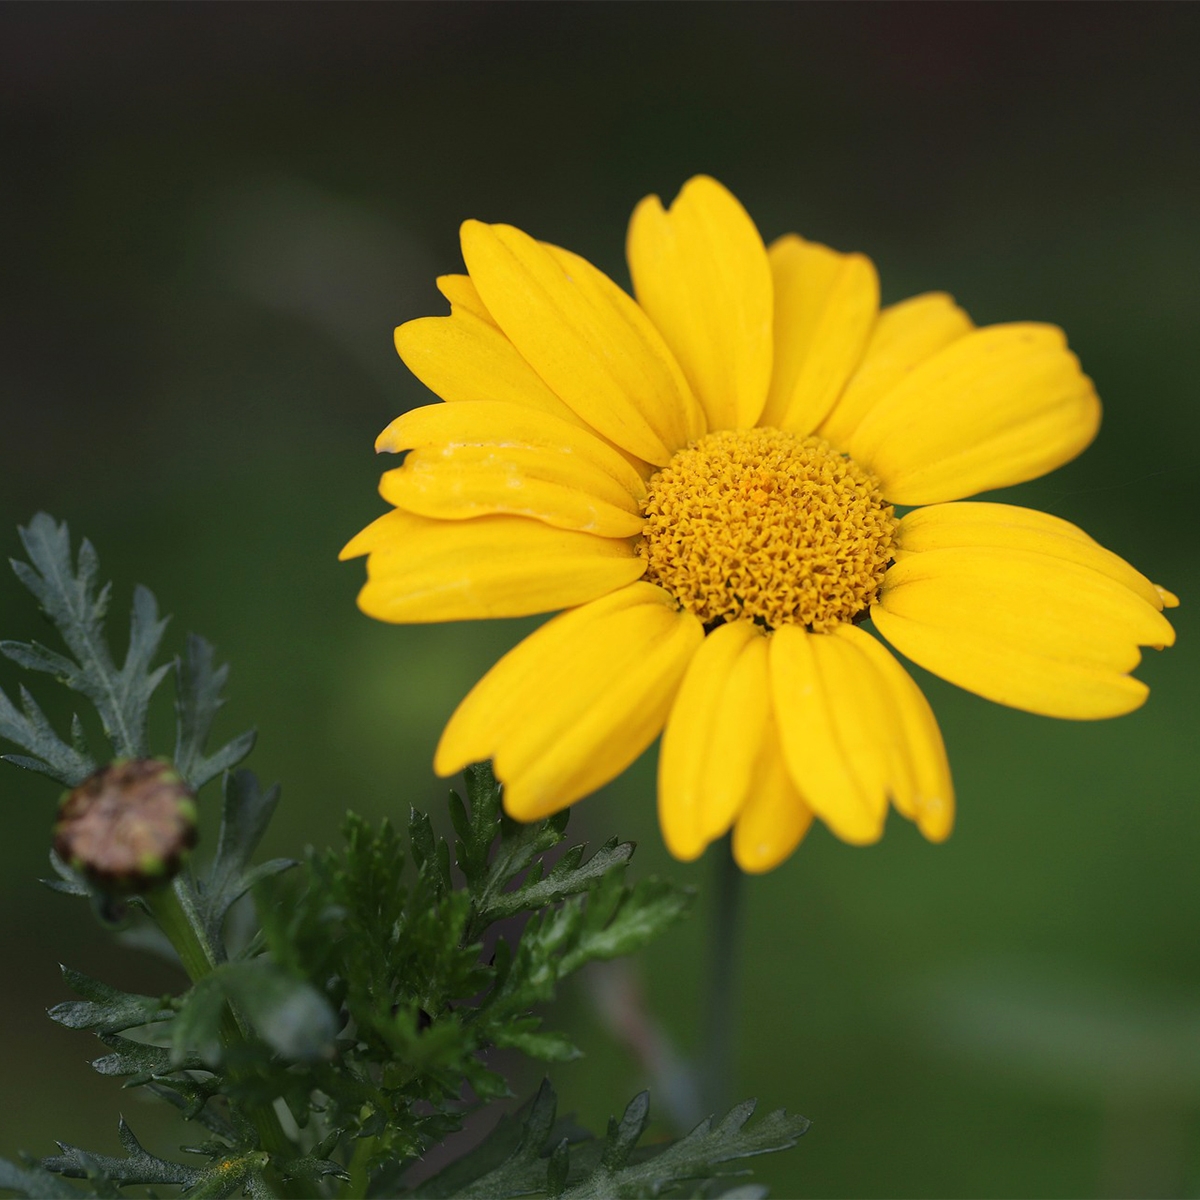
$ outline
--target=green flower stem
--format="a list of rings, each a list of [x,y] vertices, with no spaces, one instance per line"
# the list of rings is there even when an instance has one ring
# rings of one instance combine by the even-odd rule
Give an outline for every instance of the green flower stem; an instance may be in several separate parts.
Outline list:
[[[346,1185],[342,1195],[353,1200],[359,1200],[366,1197],[370,1183],[369,1162],[376,1149],[376,1137],[362,1137],[356,1141],[349,1168],[350,1178]]]
[[[189,977],[194,983],[209,974],[216,965],[216,957],[192,912],[193,907],[180,879],[176,878],[170,887],[153,892],[145,897],[148,908],[178,954]]]
[[[193,894],[185,875],[180,875],[168,886],[145,896],[147,907],[175,949],[191,981],[197,983],[214,969],[218,961],[193,902]],[[296,1152],[286,1135],[272,1105],[247,1105],[246,1110],[257,1130],[263,1147],[271,1156],[286,1160],[296,1156]],[[220,1030],[223,1044],[228,1048],[244,1040],[245,1032],[231,1007],[226,1003],[222,1014]],[[282,1181],[284,1196],[289,1195],[286,1181]]]
[[[710,929],[708,974],[704,1018],[704,1043],[706,1054],[701,1076],[701,1097],[704,1113],[721,1115],[731,1106],[735,1044],[738,1030],[737,1007],[737,980],[740,964],[740,917],[743,876],[733,857],[730,836],[714,846],[714,883],[709,915]]]

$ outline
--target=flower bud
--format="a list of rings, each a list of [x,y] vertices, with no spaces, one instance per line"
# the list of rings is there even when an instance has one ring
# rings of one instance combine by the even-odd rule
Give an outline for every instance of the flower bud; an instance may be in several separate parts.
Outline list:
[[[62,859],[84,875],[102,891],[112,894],[145,893],[169,881],[178,871],[186,853],[197,841],[196,814],[192,791],[169,763],[161,759],[120,759],[94,773],[62,798],[54,831],[54,849]]]

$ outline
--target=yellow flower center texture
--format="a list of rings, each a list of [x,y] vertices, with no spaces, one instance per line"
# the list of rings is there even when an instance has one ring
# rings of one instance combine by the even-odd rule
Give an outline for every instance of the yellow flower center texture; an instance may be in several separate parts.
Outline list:
[[[819,438],[761,427],[707,434],[673,456],[649,481],[639,553],[648,562],[644,578],[664,588],[708,626],[737,619],[753,619],[772,628],[794,622],[823,633],[864,613],[876,597],[892,553],[897,521],[874,476]]]

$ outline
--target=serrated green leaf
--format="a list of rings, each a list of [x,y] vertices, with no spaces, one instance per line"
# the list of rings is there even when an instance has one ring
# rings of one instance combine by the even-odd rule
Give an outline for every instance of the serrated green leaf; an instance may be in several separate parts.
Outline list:
[[[89,1029],[100,1034],[115,1034],[127,1029],[172,1019],[174,1010],[160,998],[122,992],[65,966],[61,970],[65,981],[72,990],[85,998],[81,1001],[66,1001],[52,1007],[47,1014],[56,1022],[72,1029]]]
[[[252,750],[255,739],[255,731],[247,731],[210,755],[205,756],[205,749],[216,715],[224,703],[222,692],[228,678],[229,668],[227,664],[216,666],[214,648],[206,639],[190,633],[186,641],[184,656],[175,659],[177,726],[175,764],[181,775],[196,790],[240,762]]]
[[[26,755],[5,754],[0,758],[22,768],[43,774],[68,787],[74,787],[95,770],[95,761],[77,745],[68,745],[55,732],[30,693],[22,686],[19,691],[24,712],[19,712],[0,689],[0,736],[30,752]]]
[[[649,1092],[643,1091],[633,1098],[627,1106],[619,1122],[610,1117],[601,1164],[604,1171],[613,1174],[624,1168],[635,1145],[639,1141],[649,1122]]]
[[[274,1197],[273,1193],[266,1184],[262,1174],[271,1161],[269,1155],[263,1151],[252,1150],[238,1153],[229,1153],[197,1172],[198,1179],[187,1191],[188,1197],[206,1200],[219,1200],[245,1192],[253,1196]]]
[[[512,883],[533,864],[537,857],[560,843],[562,836],[548,821],[519,827],[501,822],[501,838],[487,871],[477,885],[471,889],[477,915],[473,923],[471,938],[477,937],[493,920],[492,912],[504,912],[511,916],[514,911],[503,896]]]
[[[349,1179],[349,1174],[340,1164],[327,1158],[314,1154],[276,1164],[278,1168],[287,1178],[303,1180],[314,1183],[324,1178],[331,1177],[343,1180]]]
[[[178,1109],[184,1120],[195,1120],[219,1138],[223,1145],[231,1146],[237,1143],[238,1135],[233,1125],[214,1112],[211,1106],[202,1101],[197,1105],[196,1098],[185,1085],[186,1079],[182,1077],[168,1081],[154,1081],[144,1085],[147,1091]],[[214,1094],[218,1094],[223,1088],[219,1080],[214,1080],[215,1089]],[[190,1077],[197,1086],[203,1081]],[[191,1152],[185,1147],[180,1147],[186,1152]]]
[[[424,1183],[414,1194],[436,1200],[496,1200],[532,1194],[546,1194],[572,1200],[610,1200],[614,1197],[656,1197],[686,1185],[690,1193],[751,1199],[765,1194],[762,1189],[740,1183],[731,1190],[717,1191],[722,1180],[746,1174],[740,1160],[793,1147],[810,1124],[802,1117],[790,1117],[780,1109],[747,1128],[755,1104],[751,1100],[737,1106],[715,1127],[707,1120],[680,1141],[636,1148],[649,1120],[648,1096],[644,1092],[631,1102],[620,1121],[613,1119],[603,1143],[577,1131],[568,1132],[554,1122],[555,1096],[546,1080],[532,1102],[513,1118],[503,1118],[484,1141]]]
[[[218,978],[213,983],[214,975],[203,978],[181,1000],[178,1012],[170,1027],[171,1065],[178,1067],[194,1056],[209,1068],[214,1069],[220,1065],[222,1050],[221,1031],[227,1000]]]
[[[705,1120],[683,1139],[660,1148],[650,1148],[648,1156],[616,1170],[606,1167],[603,1159],[599,1169],[564,1191],[563,1196],[569,1200],[606,1200],[614,1195],[656,1197],[668,1189],[690,1181],[718,1178],[731,1174],[727,1165],[746,1158],[791,1148],[808,1129],[809,1123],[804,1117],[790,1116],[783,1110],[776,1110],[747,1130],[746,1125],[755,1108],[755,1101],[749,1100],[735,1106],[715,1128],[710,1120]]]
[[[245,1012],[252,1025],[267,1044],[289,1062],[310,1062],[332,1057],[339,1023],[336,1014],[323,994],[306,981],[297,979],[265,960],[253,960],[249,962],[230,964],[225,968],[227,993]]]
[[[49,862],[59,878],[57,880],[45,879],[39,881],[52,890],[65,894],[77,896],[91,896],[91,891],[84,877],[63,861],[53,848],[49,852]]]
[[[127,1156],[121,1159],[92,1153],[64,1143],[59,1143],[62,1154],[44,1159],[42,1164],[45,1169],[62,1175],[122,1186],[133,1184],[172,1184],[191,1189],[200,1182],[204,1173],[196,1168],[160,1158],[145,1151],[122,1117],[118,1126],[118,1134]]]
[[[546,1190],[549,1196],[554,1197],[560,1196],[566,1187],[569,1175],[570,1161],[570,1140],[564,1137],[559,1141],[550,1155],[547,1167],[547,1179]]]
[[[605,960],[633,953],[657,938],[667,929],[688,914],[694,902],[695,893],[669,881],[652,877],[618,893],[615,888],[592,892],[586,914],[583,929],[576,945],[564,954],[560,963],[560,977],[564,977],[591,961]]]
[[[511,1022],[493,1034],[493,1044],[499,1048],[512,1048],[544,1062],[568,1062],[581,1057],[582,1052],[564,1035],[554,1032],[541,1032],[531,1028],[522,1028],[519,1022]],[[539,1019],[533,1017],[531,1022],[540,1023]]]
[[[478,842],[483,842],[485,851],[495,836],[495,828],[502,811],[502,789],[494,774],[490,760],[468,766],[464,771],[467,796],[471,809],[471,820]]]
[[[0,653],[19,665],[28,669],[49,674],[64,682],[68,682],[76,669],[71,660],[37,643],[24,643],[0,640]]]
[[[185,1119],[189,1120],[201,1115],[208,1100],[222,1091],[222,1080],[206,1071],[205,1064],[196,1055],[177,1064],[173,1062],[171,1052],[167,1047],[151,1045],[114,1035],[101,1035],[101,1040],[112,1049],[112,1053],[93,1060],[92,1066],[99,1074],[118,1077],[127,1076],[122,1084],[123,1088],[145,1087],[178,1107]],[[217,1126],[223,1132],[226,1127],[221,1121]],[[212,1129],[212,1121],[204,1121]]]
[[[615,838],[607,842],[587,862],[581,862],[584,846],[573,847],[544,879],[531,879],[517,889],[492,896],[488,908],[480,917],[490,923],[519,913],[557,904],[567,897],[589,890],[606,875],[624,868],[634,852],[634,843],[618,843]]]
[[[272,817],[280,796],[278,785],[263,791],[254,772],[244,769],[226,775],[221,820],[216,851],[207,873],[199,885],[197,901],[211,944],[220,947],[225,919],[232,905],[259,882],[294,865],[294,860],[277,859],[250,869],[248,864]]]
[[[332,1056],[338,1019],[324,996],[308,982],[298,979],[265,958],[218,965],[180,1001],[179,1012],[171,1028],[171,1061],[178,1069],[194,1051],[208,1065],[220,1061],[220,1027],[226,1001],[234,1003],[267,1045],[289,1062],[315,1061]]]
[[[167,1047],[140,1042],[114,1034],[103,1034],[100,1039],[112,1049],[112,1053],[93,1060],[91,1065],[99,1074],[111,1076],[127,1075],[135,1077],[126,1086],[140,1079],[146,1081],[180,1070],[203,1070],[203,1063],[197,1058],[191,1058],[179,1063],[174,1063]]]
[[[468,1189],[478,1180],[491,1176],[502,1168],[522,1143],[531,1107],[541,1099],[544,1104],[543,1091],[550,1085],[544,1080],[538,1094],[513,1115],[502,1115],[492,1129],[481,1142],[420,1185],[420,1195],[429,1200],[445,1200],[445,1198],[469,1195]],[[552,1089],[549,1094],[553,1102],[554,1096]]]
[[[154,594],[139,586],[134,592],[128,649],[120,670],[115,665],[103,630],[110,588],[95,589],[97,562],[94,549],[85,539],[81,544],[76,565],[72,563],[68,528],[41,512],[19,533],[31,561],[12,563],[14,571],[35,597],[62,637],[73,657],[67,658],[38,646],[4,642],[4,652],[32,669],[51,672],[72,689],[86,696],[95,705],[116,756],[145,757],[146,716],[150,698],[169,667],[151,668],[167,623],[159,614]],[[53,758],[42,756],[47,765],[56,766]]]
[[[67,1200],[78,1197],[83,1194],[39,1165],[30,1162],[22,1166],[0,1157],[0,1191],[11,1192],[20,1197],[25,1197],[29,1200]]]

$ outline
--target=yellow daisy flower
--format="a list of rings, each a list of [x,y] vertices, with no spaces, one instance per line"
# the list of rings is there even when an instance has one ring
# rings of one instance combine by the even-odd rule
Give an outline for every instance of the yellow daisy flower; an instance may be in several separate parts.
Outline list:
[[[930,293],[881,309],[873,263],[788,234],[766,247],[749,215],[722,185],[702,175],[689,181],[668,210],[652,195],[634,210],[626,245],[636,301],[586,260],[508,226],[466,221],[460,233],[467,273],[437,280],[452,313],[408,322],[395,331],[399,356],[444,402],[404,413],[379,436],[377,450],[408,453],[379,487],[392,509],[352,539],[341,557],[369,555],[360,608],[386,622],[434,622],[562,611],[501,659],[460,704],[439,741],[434,768],[443,776],[490,757],[515,819],[539,820],[595,790],[621,772],[662,732],[658,812],[668,849],[686,861],[732,828],[734,856],[746,872],[768,871],[792,852],[816,815],[843,841],[866,844],[880,837],[890,802],[935,842],[950,834],[955,800],[941,736],[928,703],[903,666],[865,624],[914,663],[999,703],[1046,715],[1088,720],[1130,712],[1146,699],[1147,686],[1130,676],[1144,646],[1169,646],[1175,636],[1161,609],[1178,601],[1070,523],[1029,509],[962,498],[1038,477],[1077,456],[1097,434],[1101,405],[1057,327],[1029,322],[977,328],[947,294]]]

